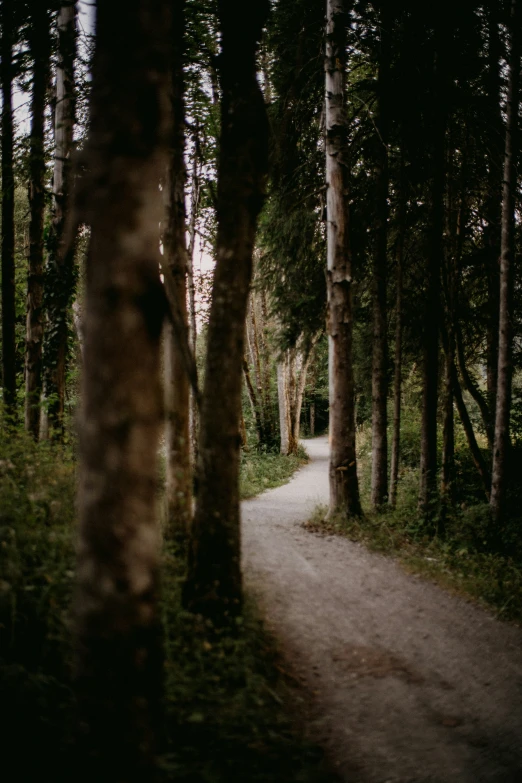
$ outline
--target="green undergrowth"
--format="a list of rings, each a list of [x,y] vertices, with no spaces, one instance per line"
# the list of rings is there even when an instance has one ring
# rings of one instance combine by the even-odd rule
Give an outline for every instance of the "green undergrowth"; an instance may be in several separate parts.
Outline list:
[[[2,724],[3,770],[14,770],[5,782],[41,780],[68,783],[76,777],[80,760],[75,753],[75,700],[70,678],[72,652],[69,625],[69,609],[74,583],[74,536],[76,467],[71,450],[47,444],[35,444],[20,434],[7,443],[0,444],[0,720]],[[183,565],[168,547],[164,553],[162,615],[164,624],[165,662],[165,705],[167,746],[160,759],[160,780],[198,783],[324,781],[330,779],[324,771],[321,751],[301,740],[290,718],[291,683],[282,672],[275,645],[249,603],[234,638],[213,633],[202,621],[179,607]]]
[[[442,586],[493,608],[499,618],[522,622],[522,552],[517,544],[500,545],[492,539],[488,505],[481,505],[454,509],[443,515],[444,533],[440,534],[433,532],[440,520],[435,519],[429,527],[419,512],[412,491],[409,499],[404,499],[397,509],[384,508],[380,513],[368,512],[361,518],[347,518],[341,514],[328,515],[326,507],[318,507],[304,526],[315,533],[341,535],[363,544],[369,549],[397,558],[408,571],[434,580]],[[418,488],[416,471],[408,479],[412,490]]]
[[[254,496],[265,490],[277,487],[286,483],[297,469],[308,462],[309,458],[304,448],[299,446],[297,454],[288,456],[273,452],[257,451],[253,449],[243,450],[241,454],[240,483],[241,498],[246,499]]]

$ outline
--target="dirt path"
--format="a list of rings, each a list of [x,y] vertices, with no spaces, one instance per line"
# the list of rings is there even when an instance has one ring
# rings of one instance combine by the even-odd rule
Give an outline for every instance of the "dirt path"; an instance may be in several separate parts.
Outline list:
[[[259,598],[269,624],[280,640],[294,672],[313,694],[314,734],[326,747],[343,780],[360,783],[522,783],[522,630],[496,621],[482,610],[418,578],[407,575],[390,559],[371,553],[344,538],[314,536],[300,526],[316,504],[327,500],[328,443],[324,437],[305,443],[312,460],[289,483],[243,504],[244,571],[247,583]]]

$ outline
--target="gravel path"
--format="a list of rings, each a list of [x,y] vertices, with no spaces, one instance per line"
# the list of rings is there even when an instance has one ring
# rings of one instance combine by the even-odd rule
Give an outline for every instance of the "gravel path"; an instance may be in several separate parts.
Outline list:
[[[269,626],[274,630],[295,676],[302,681],[311,697],[312,730],[316,740],[324,745],[342,780],[364,783],[522,783],[522,629],[498,622],[484,611],[430,583],[404,573],[392,560],[369,552],[362,546],[343,538],[317,536],[300,527],[316,504],[327,502],[328,443],[325,437],[305,442],[312,461],[295,475],[290,483],[243,503],[243,543],[244,569],[247,585],[258,596]]]

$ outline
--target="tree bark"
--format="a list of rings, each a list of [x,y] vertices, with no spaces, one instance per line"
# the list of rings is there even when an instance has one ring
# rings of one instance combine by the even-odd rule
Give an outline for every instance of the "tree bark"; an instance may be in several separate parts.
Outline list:
[[[166,467],[166,523],[165,534],[168,539],[175,541],[181,552],[186,553],[192,512],[192,472],[190,438],[190,384],[179,345],[170,323],[166,325],[165,340]],[[189,328],[187,305],[187,251],[185,233],[185,193],[184,126],[185,122],[184,109],[183,61],[182,53],[184,28],[184,2],[173,4],[173,39],[172,84],[171,92],[173,129],[171,147],[171,156],[167,176],[166,191],[168,195],[168,203],[164,236],[164,263],[170,267],[180,314],[187,332]]]
[[[511,0],[511,44],[507,107],[506,137],[504,167],[502,207],[501,237],[499,332],[498,365],[492,480],[490,506],[494,522],[499,526],[505,511],[507,481],[507,456],[510,445],[509,425],[510,419],[512,376],[514,258],[515,252],[515,203],[517,183],[516,166],[518,151],[518,123],[521,46],[521,0]]]
[[[499,31],[499,8],[497,3],[491,3],[488,12],[488,78],[487,96],[490,114],[488,124],[490,131],[487,148],[488,152],[488,171],[487,186],[488,190],[485,207],[486,227],[484,231],[484,240],[487,252],[486,268],[488,291],[488,320],[486,340],[487,348],[487,407],[488,417],[486,428],[491,451],[493,451],[498,363],[500,283],[499,269],[501,230],[502,175],[503,163],[503,124],[501,110],[501,87],[500,62],[502,55]]]
[[[390,487],[389,502],[392,507],[396,507],[400,454],[402,378],[403,328],[403,278],[406,200],[405,195],[405,181],[404,162],[401,157],[400,176],[399,231],[397,251],[396,297],[395,320],[394,388],[393,393],[393,423],[392,446],[390,474]]]
[[[48,318],[44,348],[44,393],[46,398],[47,420],[45,429],[54,431],[55,436],[60,436],[63,431],[63,419],[65,407],[65,388],[68,345],[68,313],[74,296],[76,281],[74,258],[75,243],[67,241],[67,249],[64,244],[64,232],[68,213],[71,187],[71,161],[75,115],[75,97],[74,64],[76,49],[76,6],[74,2],[63,2],[58,14],[58,63],[56,71],[55,142],[55,153],[53,179],[53,212],[48,241],[48,262],[45,285],[45,302]]]
[[[299,446],[300,432],[300,423],[302,406],[308,371],[312,355],[313,346],[315,345],[315,340],[309,350],[301,357],[299,373],[295,389],[295,398],[291,410],[291,421],[292,445],[291,454],[296,454]]]
[[[279,411],[280,433],[280,453],[284,455],[288,455],[290,439],[290,424],[287,375],[287,360],[286,355],[277,363],[277,368],[278,403]]]
[[[377,113],[376,120],[377,144],[375,169],[376,179],[376,244],[373,261],[373,346],[372,369],[372,458],[371,501],[373,508],[378,508],[386,502],[388,492],[387,485],[388,457],[387,434],[388,359],[387,330],[387,250],[388,228],[388,191],[389,187],[388,164],[389,121],[388,105],[390,88],[391,28],[392,18],[389,6],[386,2],[381,5],[380,14],[380,44],[377,86]]]
[[[464,350],[462,333],[459,325],[457,322],[455,331],[456,339],[456,348],[458,364],[464,387],[475,401],[479,409],[491,450],[493,447],[493,442],[490,438],[491,434],[491,430],[489,426],[490,414],[487,402],[479,388],[475,379],[473,379],[467,367]]]
[[[32,119],[30,141],[29,180],[29,201],[30,207],[26,334],[25,367],[25,428],[37,441],[39,436],[40,412],[40,400],[42,389],[42,354],[44,329],[43,308],[44,235],[45,187],[45,171],[44,130],[46,98],[50,74],[50,19],[45,5],[37,1],[31,6],[30,35],[30,51],[33,62],[33,80],[31,110]]]
[[[200,422],[200,445],[198,459],[198,493],[190,546],[188,575],[184,588],[184,603],[191,611],[200,612],[218,624],[226,624],[242,610],[242,582],[240,564],[239,464],[242,365],[245,327],[257,218],[263,202],[267,169],[267,121],[263,97],[256,78],[256,52],[268,6],[267,0],[256,0],[247,7],[239,0],[219,0],[218,7],[222,39],[220,62],[220,85],[222,92],[217,212],[217,252],[208,335],[205,381]]]
[[[80,219],[92,227],[86,282],[85,327],[85,358],[81,436],[81,483],[79,505],[78,582],[74,607],[77,690],[84,724],[86,779],[130,783],[152,779],[162,687],[162,646],[157,604],[160,537],[155,509],[158,441],[163,409],[160,376],[160,338],[167,305],[160,277],[159,228],[163,213],[159,182],[167,167],[170,138],[169,78],[170,74],[170,3],[165,0],[133,0],[124,4],[98,0],[90,130],[85,153],[89,176],[77,204]]]
[[[245,357],[243,363],[243,370],[249,398],[255,423],[258,440],[258,444],[262,444],[264,440],[264,429],[260,411],[260,404],[250,376],[249,366]]]
[[[14,9],[12,0],[2,0],[1,13],[1,52],[0,75],[2,91],[2,127],[1,150],[2,198],[2,233],[1,254],[2,276],[2,351],[3,397],[5,413],[10,417],[16,417],[16,364],[15,319],[14,207],[13,137],[12,87],[13,77],[13,64],[12,60],[14,31],[13,13]]]
[[[481,478],[486,497],[489,501],[491,481],[488,469],[476,440],[472,423],[465,405],[455,366],[453,364],[452,371],[453,391],[457,408],[464,430],[473,461]]]
[[[446,111],[448,83],[446,76],[447,48],[448,42],[443,19],[437,18],[435,22],[435,47],[433,73],[433,90],[431,95],[432,113],[431,170],[431,206],[428,255],[426,270],[426,297],[423,330],[423,372],[422,413],[419,506],[428,517],[432,514],[434,501],[437,497],[437,433],[439,325],[440,321],[440,275],[442,256],[442,242],[444,222],[445,152]]]
[[[454,345],[454,333],[450,327],[448,345],[445,361],[444,390],[443,448],[441,494],[445,502],[453,505],[455,482],[455,463],[454,448],[455,444],[454,431],[454,405],[453,373],[455,352]]]
[[[199,127],[196,120],[194,139],[194,149],[191,179],[191,194],[189,232],[189,239],[187,255],[188,316],[189,320],[189,342],[194,358],[196,358],[197,346],[197,321],[194,264],[196,229],[200,203],[200,187],[201,167],[200,156]],[[190,397],[190,433],[192,460],[194,466],[197,462],[199,422],[198,402],[194,392],[191,388]]]
[[[330,411],[330,441],[331,445],[329,473],[330,489],[330,511],[338,510],[349,515],[361,515],[356,462],[353,356],[352,270],[349,243],[349,214],[347,152],[347,120],[345,108],[346,28],[347,20],[344,0],[327,0],[326,55],[325,65],[326,83],[326,143],[327,221],[327,269]]]

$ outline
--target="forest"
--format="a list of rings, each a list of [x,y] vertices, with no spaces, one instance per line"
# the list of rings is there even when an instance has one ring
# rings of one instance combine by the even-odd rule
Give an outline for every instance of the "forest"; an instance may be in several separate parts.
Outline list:
[[[407,572],[496,619],[501,640],[522,622],[522,232],[520,103],[522,1],[498,0],[426,3],[379,0],[0,0],[1,166],[0,621],[0,700],[7,781],[194,781],[378,781],[366,768],[349,774],[304,716],[322,688],[299,684],[299,659],[262,587],[278,544],[269,519],[292,522],[302,547],[383,554]],[[521,738],[489,777],[429,776],[414,768],[415,781],[516,781],[522,769]],[[415,678],[393,653],[385,670],[414,684]],[[305,475],[303,505],[291,487]],[[312,482],[323,459],[321,492]],[[306,580],[297,568],[289,582]]]

